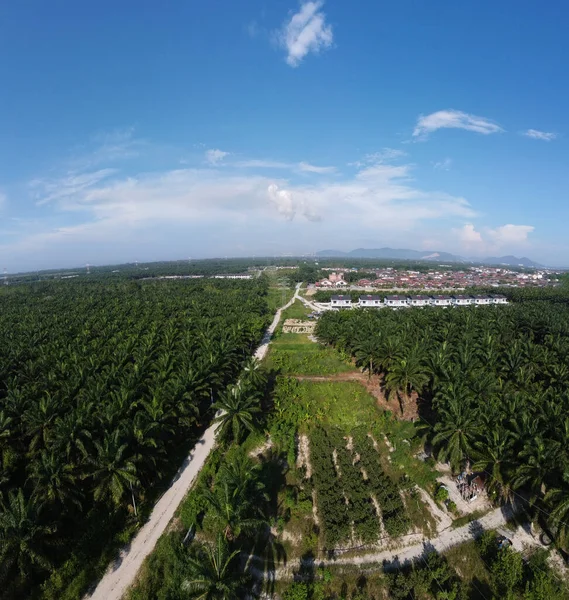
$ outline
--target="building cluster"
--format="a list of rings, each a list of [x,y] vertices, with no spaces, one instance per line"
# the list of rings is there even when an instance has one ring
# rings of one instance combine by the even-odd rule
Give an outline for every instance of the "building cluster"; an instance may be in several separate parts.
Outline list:
[[[357,273],[359,269],[335,269],[328,276],[315,284],[317,288],[326,289],[355,287],[364,288],[393,289],[397,288],[414,289],[463,289],[468,287],[511,286],[519,287],[540,286],[546,286],[552,283],[548,276],[553,272],[546,270],[539,270],[531,273],[514,271],[505,267],[470,267],[459,271],[440,269],[434,269],[424,272],[386,268],[374,270],[364,269],[366,276],[373,272],[374,278],[362,278],[354,281],[354,276],[350,275],[351,284],[346,281],[346,272]]]
[[[451,296],[441,295],[430,296],[424,295],[402,296],[404,295],[394,295],[386,296],[383,300],[380,296],[374,295],[366,295],[360,296],[356,302],[352,302],[352,297],[348,295],[333,295],[329,304],[329,308],[335,309],[346,308],[401,308],[418,307],[420,308],[430,306],[441,307],[483,306],[508,304],[507,297],[499,295],[479,295],[475,296],[463,295],[455,295]]]
[[[455,481],[459,492],[463,500],[470,502],[474,501],[485,489],[485,483],[483,475],[463,472],[456,477]]]

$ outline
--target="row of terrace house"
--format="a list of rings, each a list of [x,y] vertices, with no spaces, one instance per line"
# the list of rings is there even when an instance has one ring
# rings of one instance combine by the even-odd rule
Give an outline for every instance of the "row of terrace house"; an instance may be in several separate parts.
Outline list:
[[[450,296],[438,295],[434,296],[420,295],[409,296],[395,295],[386,296],[384,300],[379,296],[375,295],[365,295],[359,297],[358,302],[352,303],[352,296],[344,295],[335,295],[331,297],[330,308],[349,308],[353,307],[366,308],[374,307],[379,308],[385,307],[396,308],[419,307],[433,306],[438,307],[481,306],[496,305],[503,305],[508,303],[506,297],[502,295],[486,295],[474,296],[460,295]]]

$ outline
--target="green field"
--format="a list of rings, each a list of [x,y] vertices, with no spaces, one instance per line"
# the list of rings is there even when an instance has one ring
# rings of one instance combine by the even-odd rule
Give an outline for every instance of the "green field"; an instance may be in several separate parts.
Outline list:
[[[323,375],[331,375],[353,371],[355,370],[350,364],[342,360],[338,353],[332,349],[312,342],[303,334],[283,334],[272,346],[269,354],[268,363],[271,368],[278,369],[281,374],[318,376]]]

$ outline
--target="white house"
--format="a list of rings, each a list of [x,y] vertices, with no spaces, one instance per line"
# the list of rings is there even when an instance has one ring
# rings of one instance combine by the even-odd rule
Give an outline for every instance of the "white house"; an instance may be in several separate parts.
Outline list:
[[[342,279],[337,281],[336,280],[335,285],[337,287],[346,287],[348,286],[347,282]]]
[[[450,296],[438,295],[432,297],[431,304],[432,306],[443,307],[447,307],[452,305],[452,300]]]
[[[341,295],[335,295],[331,297],[331,308],[351,308],[352,304],[351,303],[351,296]]]
[[[407,298],[403,296],[394,295],[392,296],[387,296],[384,301],[386,306],[394,308],[407,307],[409,306]]]
[[[380,297],[375,295],[367,295],[359,297],[359,307],[382,307],[382,301]]]
[[[409,305],[413,307],[420,307],[429,306],[431,301],[429,297],[427,296],[420,295],[416,295],[414,296],[410,296],[408,302]]]
[[[475,296],[474,301],[475,305],[480,306],[490,305],[491,303],[491,298],[488,296]]]
[[[454,306],[467,306],[471,305],[474,301],[472,297],[471,296],[461,295],[455,295],[457,296],[453,296],[452,302]]]
[[[503,304],[501,305],[508,304],[508,302],[506,296],[502,295],[494,295],[492,296],[491,297],[491,303],[494,304]]]

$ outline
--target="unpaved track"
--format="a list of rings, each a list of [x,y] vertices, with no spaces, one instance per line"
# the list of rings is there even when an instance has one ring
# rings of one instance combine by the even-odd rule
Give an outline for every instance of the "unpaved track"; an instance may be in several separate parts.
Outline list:
[[[205,432],[184,462],[168,489],[155,505],[149,519],[129,545],[121,551],[117,560],[113,562],[93,592],[85,596],[86,599],[97,600],[120,600],[126,591],[133,583],[144,560],[152,551],[174,515],[206,461],[215,444],[215,433],[218,425],[211,425]],[[265,333],[261,343],[254,355],[258,360],[262,360],[266,355],[271,338],[279,322],[282,311],[290,306],[298,297],[298,291],[301,284],[298,284],[293,298],[276,312],[275,317]]]
[[[492,511],[476,521],[455,529],[449,528],[440,532],[437,536],[397,548],[391,548],[358,556],[350,556],[310,561],[303,561],[303,566],[308,567],[356,565],[366,571],[366,566],[372,570],[378,563],[386,570],[397,568],[404,564],[410,563],[418,560],[428,552],[435,550],[442,553],[452,547],[477,538],[483,531],[496,529],[504,526],[509,518],[513,515],[513,510],[509,507],[504,507]],[[292,579],[301,566],[301,560],[293,560],[283,567],[278,568],[269,577],[279,580],[285,580]],[[507,533],[510,538],[514,537],[518,546],[516,549],[522,550],[524,546],[540,546],[540,541],[519,527],[515,534]],[[260,578],[267,577],[261,570],[253,569],[254,574]]]

